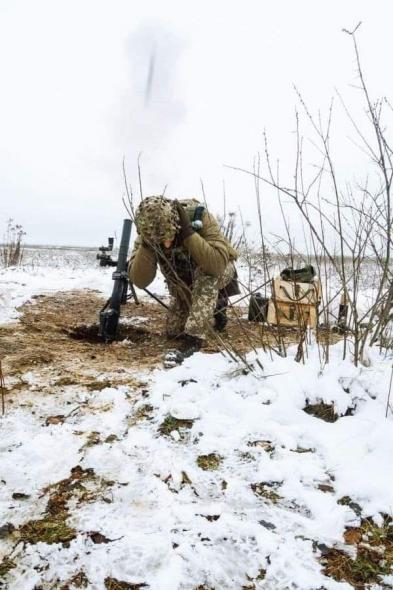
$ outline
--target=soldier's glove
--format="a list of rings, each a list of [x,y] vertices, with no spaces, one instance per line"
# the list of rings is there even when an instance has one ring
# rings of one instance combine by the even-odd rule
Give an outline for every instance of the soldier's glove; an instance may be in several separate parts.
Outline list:
[[[191,224],[187,214],[183,206],[176,200],[175,202],[175,206],[179,216],[180,225],[180,229],[178,233],[178,238],[180,243],[181,243],[195,232]]]
[[[154,245],[150,240],[146,239],[143,238],[141,242],[142,246],[146,247],[144,248],[153,249],[154,247]]]

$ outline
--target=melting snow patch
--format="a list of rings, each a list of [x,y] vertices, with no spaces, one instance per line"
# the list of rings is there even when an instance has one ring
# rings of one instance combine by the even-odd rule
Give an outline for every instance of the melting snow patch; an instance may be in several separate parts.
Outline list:
[[[201,588],[226,590],[257,589],[348,590],[352,586],[325,576],[321,559],[322,547],[343,548],[345,528],[358,526],[365,517],[379,519],[392,511],[393,493],[389,475],[393,446],[392,416],[384,417],[392,361],[370,352],[370,366],[357,368],[343,359],[340,343],[330,349],[331,361],[321,372],[317,346],[310,346],[305,365],[293,362],[294,350],[285,359],[258,352],[264,371],[257,367],[252,373],[219,354],[196,354],[170,371],[157,369],[143,376],[147,384],[142,393],[127,386],[98,388],[87,392],[76,385],[50,394],[42,392],[40,377],[36,371],[24,375],[24,386],[1,421],[0,500],[0,550],[6,583],[11,590],[63,587],[82,572],[88,587],[105,590],[112,580],[152,590],[195,590]],[[44,522],[61,508],[62,522],[72,534],[67,542],[35,541],[17,544],[25,525]],[[330,422],[304,410],[313,403],[333,408],[336,419]],[[24,298],[23,273],[14,273],[14,301]],[[46,277],[36,274],[28,289],[38,291]],[[60,287],[72,283],[69,274]],[[11,280],[11,274],[1,274],[2,280]],[[90,474],[86,479],[75,477],[79,473]],[[96,380],[105,384],[107,375]]]

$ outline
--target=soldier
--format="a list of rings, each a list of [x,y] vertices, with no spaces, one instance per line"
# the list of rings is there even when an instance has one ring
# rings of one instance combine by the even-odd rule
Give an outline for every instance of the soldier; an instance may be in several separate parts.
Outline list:
[[[177,201],[160,196],[152,196],[144,199],[140,204],[135,215],[135,223],[139,235],[135,242],[128,269],[130,281],[139,288],[146,288],[154,279],[158,265],[166,280],[171,299],[167,317],[166,329],[168,338],[182,339],[186,342],[183,354],[177,357],[178,362],[201,348],[214,322],[215,329],[223,330],[227,322],[226,311],[228,297],[239,292],[234,263],[237,257],[236,251],[222,233],[217,222],[204,206],[194,199]]]

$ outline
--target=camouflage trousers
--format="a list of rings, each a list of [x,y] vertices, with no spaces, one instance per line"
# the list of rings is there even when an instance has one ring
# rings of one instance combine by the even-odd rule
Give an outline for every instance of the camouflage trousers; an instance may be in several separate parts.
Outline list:
[[[227,266],[223,274],[218,277],[211,276],[204,273],[197,268],[195,272],[193,283],[188,289],[182,290],[171,284],[168,285],[171,299],[167,317],[166,329],[168,337],[175,337],[185,333],[189,335],[204,339],[212,329],[213,316],[217,301],[219,290],[227,286],[234,276],[235,270],[234,264],[231,261]]]

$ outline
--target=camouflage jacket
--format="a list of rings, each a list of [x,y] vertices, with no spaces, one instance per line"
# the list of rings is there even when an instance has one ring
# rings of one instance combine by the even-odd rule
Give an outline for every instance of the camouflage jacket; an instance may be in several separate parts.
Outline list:
[[[222,275],[229,262],[237,259],[237,252],[223,234],[214,216],[205,209],[202,216],[202,228],[184,240],[181,245],[174,244],[171,248],[166,249],[161,246],[153,248],[145,245],[139,235],[135,241],[128,269],[130,281],[138,288],[145,288],[154,280],[158,266],[169,284],[176,284],[180,279],[188,285],[192,285],[194,272],[197,267],[204,273],[218,277]],[[186,209],[191,222],[193,220],[195,209],[199,204],[196,200],[180,200],[182,204],[186,203]]]

